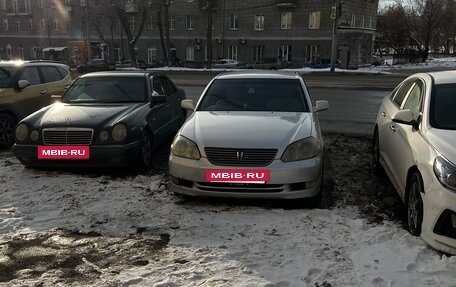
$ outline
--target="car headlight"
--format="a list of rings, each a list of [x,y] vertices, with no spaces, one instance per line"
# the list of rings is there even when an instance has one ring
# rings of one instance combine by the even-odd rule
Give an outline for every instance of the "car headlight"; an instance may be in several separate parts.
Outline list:
[[[26,124],[22,123],[18,125],[16,129],[16,139],[19,141],[25,141],[27,139],[28,133],[28,128]]]
[[[98,137],[100,142],[106,142],[109,138],[109,133],[105,130],[104,130],[99,133],[99,137]]]
[[[171,146],[171,151],[173,155],[180,157],[188,158],[197,160],[201,158],[197,145],[192,141],[187,138],[180,135],[179,135],[177,136],[176,136]]]
[[[289,162],[303,160],[315,157],[319,154],[321,150],[321,146],[320,141],[313,137],[310,137],[300,140],[289,145],[286,149],[281,158],[283,162]]]
[[[126,138],[127,134],[127,129],[124,124],[118,123],[120,124],[116,124],[112,130],[112,138],[115,140],[113,141],[120,142],[122,141]]]
[[[30,137],[32,141],[37,141],[39,138],[39,132],[36,130],[34,130],[30,133]]]
[[[436,176],[442,185],[453,190],[454,191],[456,191],[456,166],[451,163],[442,157],[438,156],[434,161],[434,165],[433,169]]]

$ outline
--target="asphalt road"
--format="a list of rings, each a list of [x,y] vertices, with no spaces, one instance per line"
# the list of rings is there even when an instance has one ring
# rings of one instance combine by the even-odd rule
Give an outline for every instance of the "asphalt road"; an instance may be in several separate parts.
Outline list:
[[[326,111],[320,112],[320,119],[321,127],[323,132],[329,132],[360,135],[371,135],[375,120],[380,103],[383,97],[389,94],[389,91],[368,90],[354,89],[320,88],[309,88],[313,101],[318,100],[328,100],[330,104],[330,109]],[[188,98],[197,101],[205,87],[199,86],[182,86],[185,90]]]

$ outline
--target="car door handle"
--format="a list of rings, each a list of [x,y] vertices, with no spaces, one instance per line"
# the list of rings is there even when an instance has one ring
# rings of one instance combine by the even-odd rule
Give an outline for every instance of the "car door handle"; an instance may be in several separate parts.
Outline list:
[[[41,89],[40,94],[46,94],[47,92],[47,90],[42,90]]]
[[[381,114],[384,118],[386,116],[386,112],[382,111]]]
[[[390,128],[390,129],[392,132],[396,132],[397,129],[396,129],[395,125],[391,125]]]

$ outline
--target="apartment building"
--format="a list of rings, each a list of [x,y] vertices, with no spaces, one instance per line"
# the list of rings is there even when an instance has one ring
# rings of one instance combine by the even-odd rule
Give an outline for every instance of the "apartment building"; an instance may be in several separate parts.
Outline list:
[[[294,65],[302,65],[318,58],[330,58],[333,37],[337,38],[337,48],[338,56],[345,65],[361,65],[369,63],[374,41],[378,0],[217,0],[212,11],[212,58],[230,58],[248,63],[260,61],[267,57],[279,57]],[[0,0],[0,18],[3,22],[0,28],[0,59],[50,59],[61,60],[73,65],[86,62],[91,58],[109,58],[118,62],[129,57],[127,39],[118,18],[110,10],[115,0]],[[170,57],[174,63],[180,62],[190,66],[202,65],[207,59],[207,0],[169,0]],[[164,57],[158,27],[157,0],[137,3],[133,0],[122,0],[129,25],[134,35],[139,28],[142,18],[142,9],[148,9],[147,18],[143,31],[135,48],[136,57],[150,63],[159,61]],[[333,29],[336,22],[337,29]]]

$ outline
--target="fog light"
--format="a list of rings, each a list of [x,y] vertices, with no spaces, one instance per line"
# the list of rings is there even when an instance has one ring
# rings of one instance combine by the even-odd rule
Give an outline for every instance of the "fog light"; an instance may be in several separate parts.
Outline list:
[[[108,132],[103,130],[103,131],[100,132],[99,137],[99,141],[102,142],[106,142],[109,138],[109,134]]]
[[[437,222],[434,228],[433,232],[439,235],[445,236],[454,239],[456,239],[456,213],[448,209],[447,209],[442,212],[442,213]]]

